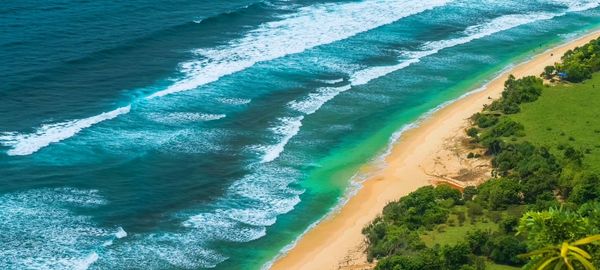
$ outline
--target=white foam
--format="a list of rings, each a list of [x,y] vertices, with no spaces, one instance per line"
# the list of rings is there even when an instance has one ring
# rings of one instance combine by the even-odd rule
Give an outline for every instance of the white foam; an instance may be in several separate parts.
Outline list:
[[[291,211],[300,200],[299,195],[303,192],[291,189],[287,186],[297,178],[297,172],[290,168],[280,167],[273,164],[264,164],[255,168],[254,172],[234,182],[227,190],[226,194],[215,202],[212,211],[203,211],[189,217],[182,225],[200,231],[205,239],[217,239],[238,242],[245,242],[257,239],[265,235],[267,226],[274,224],[278,215]]]
[[[554,3],[559,4],[567,7],[569,12],[577,12],[595,8],[599,6],[600,6],[600,2],[596,0],[557,0],[553,1]]]
[[[92,252],[86,257],[80,261],[75,264],[74,267],[75,270],[86,270],[95,262],[99,259],[99,255],[96,252]]]
[[[3,246],[0,250],[0,268],[5,269],[86,269],[100,258],[94,249],[102,247],[103,241],[111,236],[109,231],[95,226],[90,217],[80,215],[70,209],[74,207],[90,208],[105,204],[105,200],[94,190],[81,190],[65,188],[58,189],[43,189],[14,193],[0,194],[0,230],[2,234]]]
[[[326,87],[317,89],[317,91],[308,95],[305,99],[298,101],[295,100],[288,103],[288,106],[293,109],[304,113],[308,115],[315,113],[318,109],[328,101],[332,99],[340,93],[345,91],[350,90],[351,86],[349,85],[338,87]]]
[[[300,130],[304,116],[299,116],[295,117],[284,117],[278,119],[278,124],[270,129],[278,137],[278,142],[272,145],[261,146],[253,147],[264,153],[262,154],[261,163],[265,163],[273,161],[278,158],[283,151],[288,143]],[[351,85],[344,85],[346,86],[334,87],[328,87],[318,88],[315,93],[310,93],[304,100],[295,100],[288,103],[289,107],[305,115],[309,115],[314,113],[328,101],[332,99],[340,93],[351,89]]]
[[[242,105],[247,104],[251,102],[251,99],[233,98],[219,98],[218,100],[221,102],[225,104],[236,105]]]
[[[118,227],[117,230],[116,234],[115,232],[115,236],[118,240],[119,239],[126,237],[128,235],[126,231],[121,227]]]
[[[357,71],[351,77],[351,82],[353,86],[363,85],[375,79],[386,75],[396,71],[400,70],[420,61],[420,58],[430,54],[423,53],[420,57],[417,57],[404,61],[396,65],[388,66],[381,66],[369,68]]]
[[[335,84],[343,82],[345,80],[342,78],[338,79],[326,80],[319,80],[317,81],[322,82],[328,84]]]
[[[279,137],[278,141],[275,145],[261,146],[257,147],[264,153],[260,163],[267,163],[272,161],[279,157],[279,156],[283,151],[288,142],[299,132],[302,125],[303,116],[296,117],[284,117],[277,120],[281,123],[270,130]]]
[[[148,116],[149,119],[156,122],[169,124],[176,123],[183,123],[202,122],[218,120],[226,117],[226,114],[211,114],[205,113],[183,112],[173,112],[171,113],[149,113]]]
[[[209,49],[200,49],[195,52],[202,56],[201,60],[192,61],[181,64],[181,70],[185,73],[185,78],[163,90],[152,94],[147,98],[153,98],[175,93],[194,89],[202,85],[216,81],[224,76],[244,70],[260,62],[272,60],[292,54],[300,53],[308,49],[346,39],[355,35],[396,21],[402,18],[428,10],[446,4],[449,0],[415,1],[381,0],[364,1],[340,4],[339,3],[321,4],[300,8],[294,13],[281,17],[281,20],[263,24],[240,39],[232,41],[226,46]]]
[[[443,49],[452,47],[463,44],[506,30],[536,21],[545,20],[564,15],[565,13],[541,13],[536,13],[512,15],[506,15],[493,19],[486,23],[470,27],[465,30],[463,37],[441,41],[431,42],[424,45],[421,51],[404,52],[408,59],[396,65],[376,67],[360,70],[352,74],[350,80],[352,86],[362,85],[367,83],[374,79],[384,76],[390,73],[407,67],[412,64],[419,62],[421,58],[434,54]],[[263,265],[262,269],[269,269],[273,262],[292,249],[303,235],[346,203],[348,198],[352,196],[361,186],[361,180],[357,181],[355,176],[343,199],[326,215],[312,224],[293,242],[283,248],[275,258]],[[403,126],[397,131],[392,134],[386,149],[377,159],[382,160],[390,154],[393,146],[406,131],[418,126],[421,121],[433,113],[461,98],[479,91],[485,87],[484,86],[461,96],[457,99],[446,102],[429,111],[417,121]],[[293,101],[289,103],[290,107],[298,111],[311,114],[317,110],[326,102],[332,99],[337,94],[333,95],[329,92],[320,90],[316,92],[322,92],[322,97],[316,94],[309,94],[309,97],[303,101]]]
[[[308,95],[305,99],[299,101],[295,100],[288,103],[289,107],[306,115],[313,114],[327,102],[339,94],[343,92],[351,89],[351,86],[357,86],[366,84],[373,80],[402,69],[420,61],[424,57],[432,55],[437,53],[441,50],[463,44],[506,30],[522,25],[533,22],[552,18],[561,14],[539,13],[531,13],[529,14],[514,14],[501,16],[482,24],[469,27],[463,32],[463,36],[452,39],[430,42],[423,45],[420,51],[404,52],[404,56],[409,58],[395,65],[372,67],[356,71],[350,77],[351,85],[347,85],[339,87],[326,87],[317,89],[317,91]],[[264,151],[262,162],[270,162],[277,158],[294,135],[298,133],[301,126],[302,116],[294,121],[287,121],[288,118],[282,118],[281,124],[274,129],[287,131],[278,143],[272,146],[262,147]]]
[[[71,137],[78,133],[82,130],[104,121],[112,119],[120,115],[129,113],[131,106],[125,106],[112,111],[103,113],[92,117],[77,120],[73,120],[60,123],[48,124],[43,125],[34,132],[29,134],[12,133],[3,133],[0,137],[0,144],[11,147],[7,152],[8,155],[29,155],[36,152],[42,148],[54,143],[58,142]]]
[[[351,77],[351,82],[354,86],[366,84],[373,80],[405,68],[415,63],[417,63],[423,58],[437,53],[442,50],[471,42],[471,41],[489,36],[499,32],[511,29],[519,26],[538,21],[550,19],[557,16],[563,15],[565,13],[555,13],[538,12],[526,14],[516,14],[504,15],[493,19],[485,23],[468,27],[463,33],[462,37],[444,40],[428,42],[422,46],[420,51],[414,51],[402,52],[407,59],[398,64],[389,66],[381,66],[369,68],[357,71]]]
[[[173,93],[194,89],[202,85],[213,82],[226,75],[241,71],[259,62],[272,60],[291,54],[299,53],[311,48],[349,38],[355,35],[396,21],[402,18],[439,6],[446,4],[448,0],[410,2],[394,0],[372,0],[341,4],[321,4],[299,8],[297,12],[281,17],[281,20],[267,23],[248,33],[245,37],[231,42],[225,46],[212,49],[197,50],[197,53],[204,56],[202,60],[186,62],[180,66],[186,77],[165,89],[146,97],[150,99]],[[129,112],[130,105],[113,111],[87,118],[42,126],[33,134],[4,133],[0,137],[0,143],[13,148],[6,152],[10,155],[29,155],[50,144],[55,143],[73,136],[82,130],[95,124]]]

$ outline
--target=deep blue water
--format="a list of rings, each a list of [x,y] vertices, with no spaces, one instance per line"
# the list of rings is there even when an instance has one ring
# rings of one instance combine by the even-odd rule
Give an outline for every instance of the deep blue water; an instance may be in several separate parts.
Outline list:
[[[600,24],[600,1],[541,0],[533,1],[432,0],[292,1],[85,1],[81,0],[9,1],[0,2],[0,184],[0,269],[256,269],[268,262],[340,201],[359,165],[384,153],[391,135],[430,110],[477,87],[510,64],[594,29]]]

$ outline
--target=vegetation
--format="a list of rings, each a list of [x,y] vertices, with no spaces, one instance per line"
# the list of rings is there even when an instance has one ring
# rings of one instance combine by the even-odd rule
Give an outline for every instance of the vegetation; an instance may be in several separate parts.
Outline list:
[[[600,240],[600,235],[594,235],[576,241],[572,243],[564,242],[558,246],[544,248],[525,254],[521,257],[527,257],[538,258],[534,269],[541,269],[539,270],[550,269],[559,269],[566,268],[570,269],[581,268],[588,270],[596,270],[595,266],[589,261],[592,257],[589,253],[579,246],[591,244],[592,242]]]
[[[600,247],[592,244],[598,238],[586,236],[600,234],[600,125],[600,90],[595,90],[595,84],[600,85],[600,74],[592,74],[600,69],[600,40],[594,40],[590,44],[566,53],[562,63],[546,68],[543,77],[553,79],[557,74],[566,73],[565,79],[579,84],[560,84],[552,87],[544,85],[542,79],[531,76],[518,79],[512,76],[506,81],[503,96],[472,117],[473,126],[465,131],[473,143],[483,147],[492,160],[493,178],[477,187],[466,187],[462,193],[447,186],[424,187],[386,206],[381,216],[363,229],[368,245],[368,259],[377,261],[376,269],[513,269],[518,266],[527,269],[592,269],[600,265]]]
[[[561,63],[558,63],[553,66],[546,67],[542,76],[549,78],[559,75],[563,79],[570,82],[580,82],[591,78],[592,74],[600,70],[600,39],[596,39],[581,47],[566,52],[561,59]]]

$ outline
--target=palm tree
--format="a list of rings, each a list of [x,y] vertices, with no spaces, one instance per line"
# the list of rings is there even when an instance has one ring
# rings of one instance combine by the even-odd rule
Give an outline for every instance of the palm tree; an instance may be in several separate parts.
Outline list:
[[[595,241],[600,241],[600,234],[581,239],[571,243],[565,241],[559,246],[543,248],[529,253],[520,255],[520,257],[535,257],[542,256],[534,267],[533,269],[540,270],[550,269],[559,270],[565,269],[572,270],[576,270],[573,266],[573,262],[577,262],[583,266],[587,270],[596,270],[593,264],[589,261],[592,257],[588,252],[579,247],[580,246],[589,244]]]

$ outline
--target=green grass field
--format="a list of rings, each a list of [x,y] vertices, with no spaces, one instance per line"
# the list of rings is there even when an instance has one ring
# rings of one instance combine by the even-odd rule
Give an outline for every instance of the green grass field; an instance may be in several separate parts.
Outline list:
[[[562,156],[559,146],[571,146],[585,153],[584,164],[587,168],[600,173],[600,74],[596,73],[591,79],[579,84],[561,84],[556,86],[545,88],[540,98],[535,102],[521,105],[522,112],[509,116],[514,120],[524,125],[526,136],[518,140],[526,140],[535,144],[550,147],[552,152],[558,156]]]
[[[512,206],[505,210],[499,211],[490,211],[484,210],[484,214],[476,218],[476,222],[471,222],[471,220],[466,213],[467,210],[465,206],[454,206],[452,209],[453,213],[451,213],[446,223],[436,226],[432,231],[425,231],[421,233],[421,239],[428,247],[432,247],[436,244],[443,245],[452,245],[464,240],[467,232],[479,229],[495,231],[499,229],[498,225],[493,221],[491,217],[493,214],[497,215],[506,214],[511,216],[520,217],[525,210],[525,206]],[[461,212],[465,213],[466,219],[462,225],[459,223],[457,214],[454,212]]]
[[[471,219],[467,215],[466,219],[462,225],[459,224],[458,217],[455,213],[450,214],[448,222],[437,226],[432,231],[425,231],[421,233],[421,239],[428,247],[432,247],[437,244],[442,245],[452,245],[464,241],[467,232],[479,229],[482,230],[486,230],[495,231],[499,229],[498,225],[490,219],[490,211],[485,211],[484,214],[476,218],[476,222],[471,222]],[[514,216],[520,216],[525,209],[525,206],[514,206],[502,211],[492,211],[498,214],[502,214],[502,213]],[[510,266],[496,264],[489,260],[486,265],[486,269],[491,270],[515,270],[521,268]],[[454,212],[460,211],[466,214],[466,206],[454,206],[453,209]],[[453,223],[453,226],[448,225]]]
[[[469,217],[467,217],[463,224],[460,225],[456,214],[451,214],[446,224],[437,225],[433,231],[426,231],[421,234],[421,238],[428,247],[432,247],[436,244],[443,245],[452,245],[464,240],[466,233],[478,229],[494,231],[498,229],[498,226],[484,217],[478,217],[477,222],[473,223],[471,222]],[[453,210],[465,212],[466,210],[464,206],[455,206]],[[449,224],[453,224],[455,226],[450,226]]]

